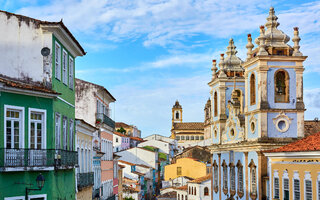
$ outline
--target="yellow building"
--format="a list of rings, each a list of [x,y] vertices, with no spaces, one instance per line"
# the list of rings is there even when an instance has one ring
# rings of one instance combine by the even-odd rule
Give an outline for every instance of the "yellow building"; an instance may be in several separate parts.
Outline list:
[[[268,180],[269,184],[269,199],[285,199],[316,200],[320,200],[320,132],[298,141],[264,153],[269,159],[269,167],[268,172],[270,179]]]
[[[206,174],[206,164],[203,163],[195,160],[196,159],[190,158],[180,158],[179,160],[178,158],[175,164],[173,164],[165,166],[164,174],[165,178],[164,176],[165,181],[171,180],[181,176],[186,176],[194,179],[205,176]]]
[[[97,133],[97,129],[88,123],[81,119],[76,119],[76,136],[78,157],[79,167],[76,171],[77,185],[77,200],[83,200],[92,199],[92,191],[94,183],[94,174],[92,166],[94,161],[92,160],[94,152],[93,147],[93,136]]]
[[[179,101],[176,101],[175,104],[172,109],[172,121],[171,138],[177,140],[179,145],[183,146],[204,140],[204,123],[202,122],[183,122],[182,117],[182,107],[179,103]]]

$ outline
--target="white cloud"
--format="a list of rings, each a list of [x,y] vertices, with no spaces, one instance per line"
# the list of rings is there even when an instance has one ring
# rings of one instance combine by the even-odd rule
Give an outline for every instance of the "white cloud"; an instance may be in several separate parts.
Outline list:
[[[315,117],[320,117],[320,100],[319,102],[320,96],[320,88],[316,88],[312,89],[305,89],[304,92],[304,100],[307,111],[305,113],[305,119],[312,119]]]

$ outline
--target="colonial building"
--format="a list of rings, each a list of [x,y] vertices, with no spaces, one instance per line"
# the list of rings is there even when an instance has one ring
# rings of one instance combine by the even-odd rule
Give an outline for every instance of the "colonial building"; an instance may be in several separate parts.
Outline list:
[[[111,114],[110,103],[117,101],[109,92],[109,91],[102,86],[82,80],[76,78],[76,117],[85,121],[92,126],[96,127],[100,136],[101,150],[99,154],[103,154],[100,161],[101,165],[101,174],[96,173],[94,174],[101,177],[101,184],[97,193],[96,191],[94,196],[99,193],[103,199],[114,198],[113,182],[113,178],[114,174],[113,169],[114,165],[113,160],[113,134],[115,127],[115,123],[113,119],[112,121]],[[99,161],[97,158],[95,162]]]
[[[248,35],[247,56],[244,62],[236,55],[237,51],[232,38],[229,42],[226,53],[226,58],[222,53],[219,64],[219,70],[217,70],[216,61],[213,59],[212,79],[209,83],[211,90],[211,131],[214,144],[210,146],[213,157],[213,199],[266,199],[269,189],[268,183],[267,158],[263,155],[262,151],[279,147],[287,144],[299,138],[304,137],[304,113],[305,109],[303,101],[303,63],[307,57],[302,55],[299,44],[300,39],[298,28],[293,29],[293,48],[288,44],[290,37],[278,29],[279,24],[273,8],[270,9],[265,26],[260,26],[260,35],[255,39],[256,49],[253,45],[251,35]]]
[[[309,200],[314,199],[320,199],[320,132],[319,132],[298,141],[270,151],[267,151],[263,154],[268,157],[268,176],[269,178],[268,183],[270,189],[268,190],[266,195],[271,199],[282,199],[286,200],[293,199]]]
[[[79,166],[76,171],[77,193],[77,200],[81,200],[92,199],[93,187],[94,183],[93,160],[94,149],[93,148],[93,140],[94,136],[98,130],[97,128],[85,122],[84,120],[76,119],[76,144],[78,155],[78,160]]]
[[[190,158],[179,158],[181,159],[177,159],[176,163],[165,166],[165,170],[164,180],[167,181],[172,180],[178,177],[183,176],[189,177],[194,179],[205,176],[207,174],[206,165],[205,163],[197,161],[196,159]]]
[[[62,21],[58,22],[49,22],[7,12],[0,11],[0,64],[0,95],[0,121],[3,126],[0,130],[0,199],[76,199],[75,168],[77,164],[77,153],[75,149],[75,84],[74,80],[75,62],[76,57],[85,55],[84,50]],[[37,185],[36,180],[45,180],[43,185]]]
[[[182,113],[183,112],[182,107],[179,103],[179,101],[176,101],[175,104],[172,109],[172,125],[171,134],[170,138],[175,139],[178,141],[178,145],[181,146],[186,146],[189,144],[197,142],[204,140],[204,123],[202,122],[183,122]]]

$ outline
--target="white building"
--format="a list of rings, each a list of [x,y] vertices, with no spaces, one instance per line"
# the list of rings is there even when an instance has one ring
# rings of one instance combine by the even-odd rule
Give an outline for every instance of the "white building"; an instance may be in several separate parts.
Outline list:
[[[199,178],[188,182],[187,187],[188,185],[188,191],[187,189],[188,195],[188,200],[211,200],[211,184],[212,174],[209,174],[209,175],[202,177]]]

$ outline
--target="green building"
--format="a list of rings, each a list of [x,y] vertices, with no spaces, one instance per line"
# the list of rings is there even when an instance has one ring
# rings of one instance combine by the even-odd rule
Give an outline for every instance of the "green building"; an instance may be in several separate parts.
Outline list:
[[[31,199],[44,200],[72,200],[76,198],[76,188],[75,169],[78,163],[78,157],[75,147],[75,61],[75,57],[85,55],[84,51],[78,42],[62,22],[48,22],[6,12],[0,10],[0,30],[6,30],[0,33],[0,56],[0,112],[0,200],[27,200]]]

